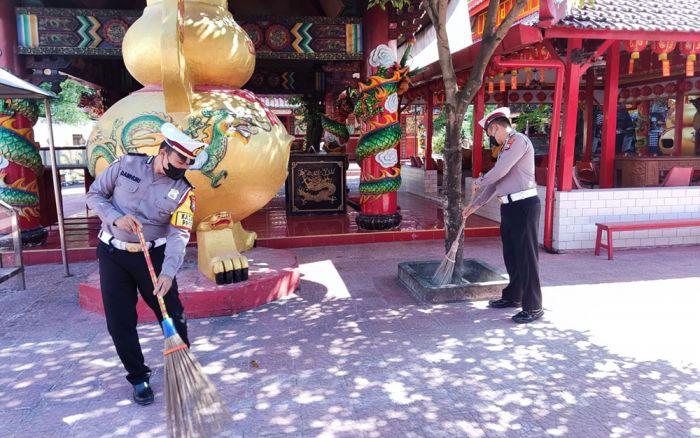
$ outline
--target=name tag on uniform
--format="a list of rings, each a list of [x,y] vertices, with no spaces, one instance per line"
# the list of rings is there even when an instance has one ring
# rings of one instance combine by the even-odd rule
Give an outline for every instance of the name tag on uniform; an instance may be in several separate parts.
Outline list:
[[[173,188],[168,192],[167,197],[173,200],[177,200],[179,195],[179,191],[178,190]]]

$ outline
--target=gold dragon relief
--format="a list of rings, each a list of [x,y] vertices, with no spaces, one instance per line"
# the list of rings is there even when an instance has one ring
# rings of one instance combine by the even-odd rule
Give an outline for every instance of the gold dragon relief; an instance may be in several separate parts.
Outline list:
[[[338,200],[335,194],[337,190],[334,180],[336,177],[337,168],[322,168],[320,169],[300,169],[298,172],[298,179],[299,183],[297,187],[297,194],[303,205],[305,205],[309,202],[321,203],[322,202],[334,203]]]

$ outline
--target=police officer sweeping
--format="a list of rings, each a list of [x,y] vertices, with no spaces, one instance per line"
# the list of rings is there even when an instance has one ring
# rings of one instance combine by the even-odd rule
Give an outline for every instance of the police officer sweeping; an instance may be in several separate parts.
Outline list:
[[[513,321],[520,323],[528,323],[543,317],[542,298],[538,269],[538,245],[537,234],[540,212],[540,202],[537,191],[535,179],[534,148],[527,136],[517,132],[511,127],[509,107],[501,107],[488,114],[478,122],[488,135],[492,145],[502,145],[499,157],[492,170],[473,182],[475,187],[495,185],[495,192],[500,202],[501,224],[500,228],[503,247],[503,257],[510,280],[508,286],[502,290],[502,299],[489,301],[489,307],[495,308],[522,307],[522,311],[512,317]]]
[[[162,318],[156,296],[163,297],[180,336],[189,345],[183,306],[179,298],[175,276],[183,261],[192,226],[195,206],[193,188],[184,177],[186,171],[194,162],[195,154],[207,144],[192,139],[167,122],[161,129],[164,139],[157,155],[128,154],[115,161],[97,177],[86,196],[87,206],[98,214],[102,222],[97,253],[99,261],[100,283],[107,325],[118,355],[128,373],[126,378],[134,387],[134,400],[141,405],[151,404],[155,398],[149,383],[151,371],[145,364],[137,332],[137,290],[161,322]],[[149,245],[150,252],[158,278],[157,284],[154,288],[136,233],[141,228]]]

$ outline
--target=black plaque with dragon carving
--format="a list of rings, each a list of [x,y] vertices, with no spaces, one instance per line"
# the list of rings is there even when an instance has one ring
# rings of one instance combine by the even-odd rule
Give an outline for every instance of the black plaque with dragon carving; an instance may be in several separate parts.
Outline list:
[[[286,205],[288,214],[320,214],[329,213],[346,214],[346,183],[345,172],[347,156],[343,154],[291,154],[289,162],[289,173],[286,184]]]

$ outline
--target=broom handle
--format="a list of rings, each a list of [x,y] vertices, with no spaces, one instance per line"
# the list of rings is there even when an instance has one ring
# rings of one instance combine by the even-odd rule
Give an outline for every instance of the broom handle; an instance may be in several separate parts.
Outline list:
[[[137,235],[138,235],[142,251],[145,257],[148,268],[154,287],[154,289],[157,285],[157,278],[149,252],[148,246],[146,242],[141,229],[139,228]],[[163,298],[157,295],[158,302],[161,310],[162,315],[164,319],[169,318],[169,317]]]
[[[472,210],[472,206],[471,201],[465,208],[465,210],[469,212],[468,213],[468,214],[463,216],[460,227],[452,244],[450,252],[456,252],[459,240],[459,236],[464,232],[464,229],[466,225],[466,219],[474,212],[468,210]]]
[[[472,187],[471,195],[471,199],[467,206],[463,209],[468,213],[463,215],[460,227],[452,244],[450,250],[448,254],[456,253],[458,247],[459,237],[464,231],[466,224],[466,219],[477,210],[473,206],[473,202],[475,198],[475,193],[479,190]]]

